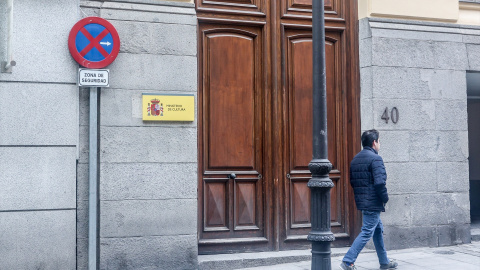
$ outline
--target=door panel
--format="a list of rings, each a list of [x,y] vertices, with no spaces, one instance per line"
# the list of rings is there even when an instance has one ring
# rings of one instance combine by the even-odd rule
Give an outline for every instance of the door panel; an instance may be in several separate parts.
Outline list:
[[[255,166],[255,150],[259,150],[254,139],[255,134],[255,106],[254,102],[255,86],[255,37],[245,33],[232,33],[227,30],[221,32],[205,33],[206,63],[205,73],[209,79],[205,89],[206,97],[209,105],[206,121],[208,125],[208,150],[207,155],[208,165],[207,170],[222,168],[240,168],[253,170]]]
[[[296,34],[299,32],[287,31],[286,34],[288,41],[286,55],[287,79],[288,84],[287,88],[289,97],[287,110],[289,119],[288,121],[290,140],[287,144],[291,146],[291,158],[290,167],[294,170],[308,170],[308,164],[312,158],[312,145],[306,142],[311,142],[313,138],[312,118],[312,56],[307,52],[312,52],[312,43],[311,34]],[[339,74],[335,74],[336,70],[336,66],[335,57],[342,58],[338,53],[338,45],[337,40],[333,39],[327,35],[326,48],[327,98],[328,116],[329,118],[327,122],[329,151],[329,159],[335,170],[337,163],[337,147],[335,139],[336,138],[337,120],[338,116],[336,110],[336,95],[339,89],[335,84]]]
[[[242,179],[235,182],[235,220],[234,230],[238,231],[241,230],[259,230],[259,222],[260,216],[257,216],[257,212],[262,210],[261,207],[257,207],[262,203],[257,199],[262,197],[261,190],[258,179]]]
[[[290,229],[306,228],[310,227],[310,192],[307,186],[308,179],[296,178],[291,178],[290,182],[289,180],[290,188],[289,197],[291,202],[290,204],[290,208],[291,224]]]
[[[310,189],[306,186],[311,176],[308,165],[312,158],[312,148],[311,144],[313,137],[312,120],[312,64],[312,43],[311,32],[293,29],[285,29],[284,53],[285,84],[286,94],[285,111],[286,145],[290,146],[285,152],[286,167],[285,186],[286,193],[285,214],[285,241],[305,240],[310,230]],[[344,145],[341,140],[343,115],[342,104],[342,77],[341,66],[343,62],[343,55],[341,51],[341,32],[326,31],[326,67],[327,103],[328,157],[333,166],[330,176],[335,185],[331,192],[331,207],[332,231],[338,235],[345,232],[343,210],[346,206],[341,202],[343,186],[345,186],[344,168],[341,157]]]
[[[215,244],[233,245],[239,242],[262,246],[267,242],[265,223],[265,182],[263,178],[264,156],[263,142],[265,121],[262,98],[264,90],[261,86],[263,79],[261,56],[263,46],[262,37],[262,28],[258,27],[225,26],[212,24],[205,24],[200,27],[200,50],[199,58],[202,64],[200,72],[203,79],[200,89],[199,98],[203,105],[199,112],[202,125],[199,136],[201,141],[201,170],[202,180],[199,189],[201,208],[199,217],[203,222],[199,231],[200,245],[208,253],[214,253],[218,248]],[[254,246],[252,250],[259,249]]]
[[[205,230],[209,231],[213,231],[228,230],[228,214],[226,202],[227,202],[228,188],[227,181],[215,180],[206,180],[204,185],[205,195],[204,193],[205,203],[205,210],[206,208],[204,219],[205,223],[204,226]]]

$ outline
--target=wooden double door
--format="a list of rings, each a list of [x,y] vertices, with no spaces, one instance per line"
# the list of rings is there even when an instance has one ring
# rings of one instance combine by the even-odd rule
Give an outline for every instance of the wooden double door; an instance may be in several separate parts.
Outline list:
[[[310,244],[306,239],[310,229],[310,191],[307,185],[310,175],[307,165],[312,159],[312,63],[311,0],[195,0],[199,25],[198,32],[199,85],[198,100],[199,151],[198,210],[199,254],[308,248]],[[356,0],[325,0],[326,20],[326,60],[329,160],[333,166],[330,176],[335,185],[331,192],[331,226],[336,239],[333,246],[342,246],[352,242],[358,217],[354,206],[353,197],[348,181],[348,164],[359,148],[359,106],[357,13]]]

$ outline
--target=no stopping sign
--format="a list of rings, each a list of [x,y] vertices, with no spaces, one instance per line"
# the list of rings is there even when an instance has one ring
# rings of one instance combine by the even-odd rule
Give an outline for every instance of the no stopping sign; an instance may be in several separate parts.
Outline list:
[[[98,17],[87,17],[77,22],[73,27],[70,32],[68,40],[68,45],[70,53],[77,63],[84,67],[93,69],[104,68],[113,62],[119,53],[120,45],[119,35],[113,25],[106,20]]]

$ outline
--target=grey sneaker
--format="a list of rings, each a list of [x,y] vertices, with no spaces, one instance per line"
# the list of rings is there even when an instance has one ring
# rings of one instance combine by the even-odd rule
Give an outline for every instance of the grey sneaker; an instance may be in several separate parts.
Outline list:
[[[342,262],[340,266],[341,269],[346,270],[357,270],[356,266],[354,264],[348,265],[344,262]]]
[[[392,269],[396,269],[398,265],[398,263],[394,260],[389,260],[391,261],[387,264],[382,264],[380,265],[380,269],[385,269],[389,270]]]

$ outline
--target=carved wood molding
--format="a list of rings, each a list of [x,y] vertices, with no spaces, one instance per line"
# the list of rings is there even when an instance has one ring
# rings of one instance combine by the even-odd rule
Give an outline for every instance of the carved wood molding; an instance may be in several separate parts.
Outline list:
[[[248,15],[252,16],[265,17],[265,0],[218,0],[214,1],[208,0],[196,0],[196,7],[198,12],[216,13],[218,14],[220,13],[242,15]]]
[[[312,18],[312,0],[282,0],[282,7],[283,11],[282,18],[286,19],[291,18]],[[339,19],[344,20],[342,1],[338,0],[325,0],[325,17],[326,21]]]

